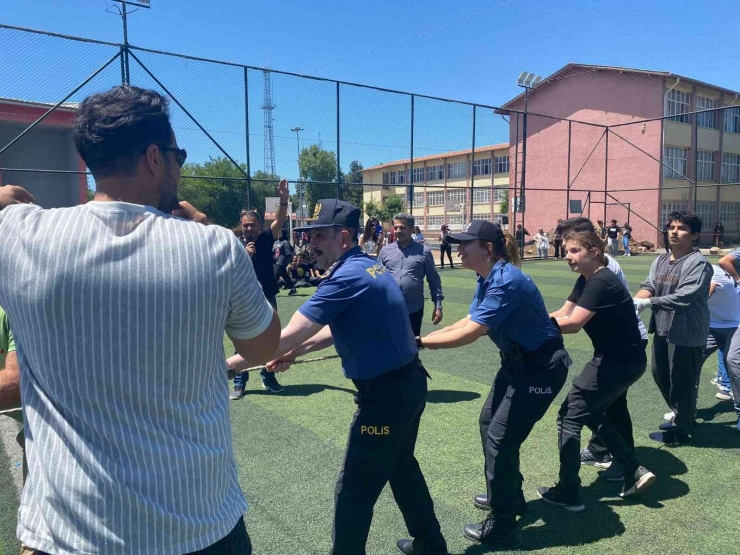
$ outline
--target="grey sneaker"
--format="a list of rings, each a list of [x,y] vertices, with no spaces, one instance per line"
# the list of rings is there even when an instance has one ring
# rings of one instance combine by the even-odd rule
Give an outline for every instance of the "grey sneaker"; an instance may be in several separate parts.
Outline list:
[[[233,391],[230,394],[230,399],[233,400],[240,400],[244,395],[244,388],[240,387],[234,387]]]
[[[582,465],[594,466],[602,468],[608,468],[611,463],[611,456],[607,453],[603,455],[596,455],[587,448],[583,448],[580,453],[580,460]]]
[[[624,498],[639,494],[654,484],[657,479],[655,475],[644,467],[639,465],[633,476],[625,476],[625,481],[620,497]]]
[[[722,400],[728,401],[733,399],[733,395],[731,390],[723,387],[719,386],[718,391],[715,396],[717,399]]]

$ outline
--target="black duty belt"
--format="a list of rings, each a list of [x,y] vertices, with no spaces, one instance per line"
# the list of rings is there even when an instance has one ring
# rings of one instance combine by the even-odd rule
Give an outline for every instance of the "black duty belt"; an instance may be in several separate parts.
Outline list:
[[[501,351],[501,359],[505,362],[518,362],[523,363],[540,358],[546,355],[551,354],[560,349],[565,348],[561,337],[557,337],[544,342],[541,346],[534,350],[528,350],[514,342],[508,352]]]
[[[353,382],[358,389],[359,390],[377,385],[381,385],[393,382],[398,380],[410,373],[419,368],[420,363],[417,355],[407,364],[395,369],[386,372],[374,378],[364,380],[354,379]]]

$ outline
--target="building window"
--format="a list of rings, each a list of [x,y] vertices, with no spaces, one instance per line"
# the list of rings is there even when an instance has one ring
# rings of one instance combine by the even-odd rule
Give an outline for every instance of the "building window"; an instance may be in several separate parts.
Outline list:
[[[740,107],[729,107],[724,110],[724,131],[731,133],[740,133]]]
[[[726,231],[737,231],[740,227],[738,224],[738,220],[740,220],[740,203],[736,202],[721,202],[720,205],[719,221],[721,221]]]
[[[420,207],[424,205],[424,193],[422,192],[414,192],[413,197],[413,205],[416,207]]]
[[[387,185],[390,184],[390,173],[388,172],[383,172],[382,175],[382,183],[383,185]]]
[[[509,194],[508,188],[495,188],[493,195],[493,202],[502,202],[508,199],[508,192]]]
[[[490,204],[491,200],[491,188],[473,188],[473,203],[478,204]]]
[[[396,180],[396,184],[404,184],[406,181],[406,170],[399,170],[395,173],[397,174]]]
[[[426,229],[425,218],[424,216],[418,216],[414,215],[414,221],[415,221],[414,225],[419,227],[421,229]]]
[[[495,173],[509,173],[509,155],[505,155],[507,156],[495,157]]]
[[[699,150],[697,153],[697,180],[708,181],[715,181],[715,168],[716,152]]]
[[[485,158],[487,159],[474,160],[473,169],[473,175],[491,175],[491,158]]]
[[[443,216],[426,216],[426,226],[427,230],[439,230],[443,224]]]
[[[451,189],[447,191],[447,200],[453,204],[457,204],[466,202],[466,189],[462,188],[458,188],[456,189]]]
[[[491,218],[490,220],[491,216],[489,213],[474,213],[472,219],[475,220],[483,220],[492,221]]]
[[[490,221],[501,226],[505,229],[503,222],[503,218],[507,216],[507,215],[498,213],[500,214],[493,214],[491,217]]]
[[[714,226],[715,219],[715,202],[697,201],[695,204],[695,212],[701,219],[703,224],[702,228],[706,234],[706,232],[711,232]]]
[[[427,166],[427,181],[438,181],[444,179],[444,165],[437,165],[435,166]]]
[[[685,113],[689,111],[689,93],[674,89],[669,91],[668,91],[665,97],[665,116],[672,116],[671,120],[683,123],[689,123],[689,115]]]
[[[663,177],[671,179],[679,179],[686,175],[687,159],[687,155],[688,149],[684,148],[666,146],[664,149],[664,160]]]
[[[434,191],[432,192],[427,192],[427,202],[428,206],[444,206],[444,191]]]
[[[448,164],[448,171],[447,175],[448,179],[463,178],[467,177],[467,173],[466,162],[459,162],[457,163]]]
[[[412,179],[413,183],[417,183],[422,182],[424,181],[425,169],[424,167],[414,167],[412,170]]]
[[[659,227],[663,227],[670,213],[677,211],[688,210],[688,202],[684,201],[663,201],[661,204],[661,221]]]
[[[462,214],[449,215],[448,213],[447,218],[447,224],[451,230],[461,230],[463,226],[463,218]]]
[[[736,183],[740,182],[740,155],[736,154],[728,154],[723,154],[721,172],[721,181],[724,183]]]
[[[716,111],[706,112],[697,114],[697,126],[702,127],[716,129],[718,128],[717,121],[718,120]],[[718,108],[718,102],[717,100],[701,96],[697,96],[696,111]]]

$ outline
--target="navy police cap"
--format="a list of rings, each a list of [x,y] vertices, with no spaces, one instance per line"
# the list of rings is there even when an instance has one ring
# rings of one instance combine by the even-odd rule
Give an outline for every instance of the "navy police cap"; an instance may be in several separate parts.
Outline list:
[[[313,221],[307,226],[296,228],[295,231],[309,231],[313,229],[332,227],[342,227],[359,228],[360,214],[360,210],[348,202],[336,199],[322,199],[317,201],[315,208]]]
[[[450,234],[447,236],[447,240],[452,243],[459,243],[479,239],[496,243],[503,242],[504,237],[500,226],[485,220],[472,220],[462,233]]]

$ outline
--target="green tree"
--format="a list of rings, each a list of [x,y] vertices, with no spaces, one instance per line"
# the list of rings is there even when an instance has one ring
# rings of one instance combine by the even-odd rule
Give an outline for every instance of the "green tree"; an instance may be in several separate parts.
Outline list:
[[[375,218],[382,219],[381,216],[383,211],[383,207],[378,203],[372,200],[364,204],[364,210],[368,218]]]
[[[304,199],[307,205],[307,211],[309,215],[313,214],[316,202],[323,198],[336,198],[337,162],[335,152],[324,150],[315,144],[301,150],[299,161],[300,178],[307,182],[304,192]]]
[[[210,158],[202,164],[192,163],[183,166],[179,194],[180,199],[187,201],[204,213],[216,224],[231,228],[235,227],[239,222],[239,214],[242,208],[247,207],[247,185],[244,173],[225,157]],[[253,179],[266,179],[266,182],[252,181],[249,199],[251,207],[264,214],[266,196],[274,196],[279,177],[259,171],[253,175]],[[241,170],[246,171],[246,166],[242,163]]]
[[[96,191],[93,189],[91,189],[89,183],[86,190],[86,193],[87,201],[91,201],[95,199],[94,198]]]
[[[509,211],[509,193],[508,189],[503,192],[503,197],[500,202],[499,209],[500,214],[508,215]]]
[[[382,211],[382,220],[385,222],[391,222],[394,215],[405,211],[405,204],[403,198],[399,195],[393,194],[386,197]]]
[[[363,168],[362,164],[357,161],[351,161],[349,171],[346,175],[346,179],[341,188],[341,198],[363,210]]]

